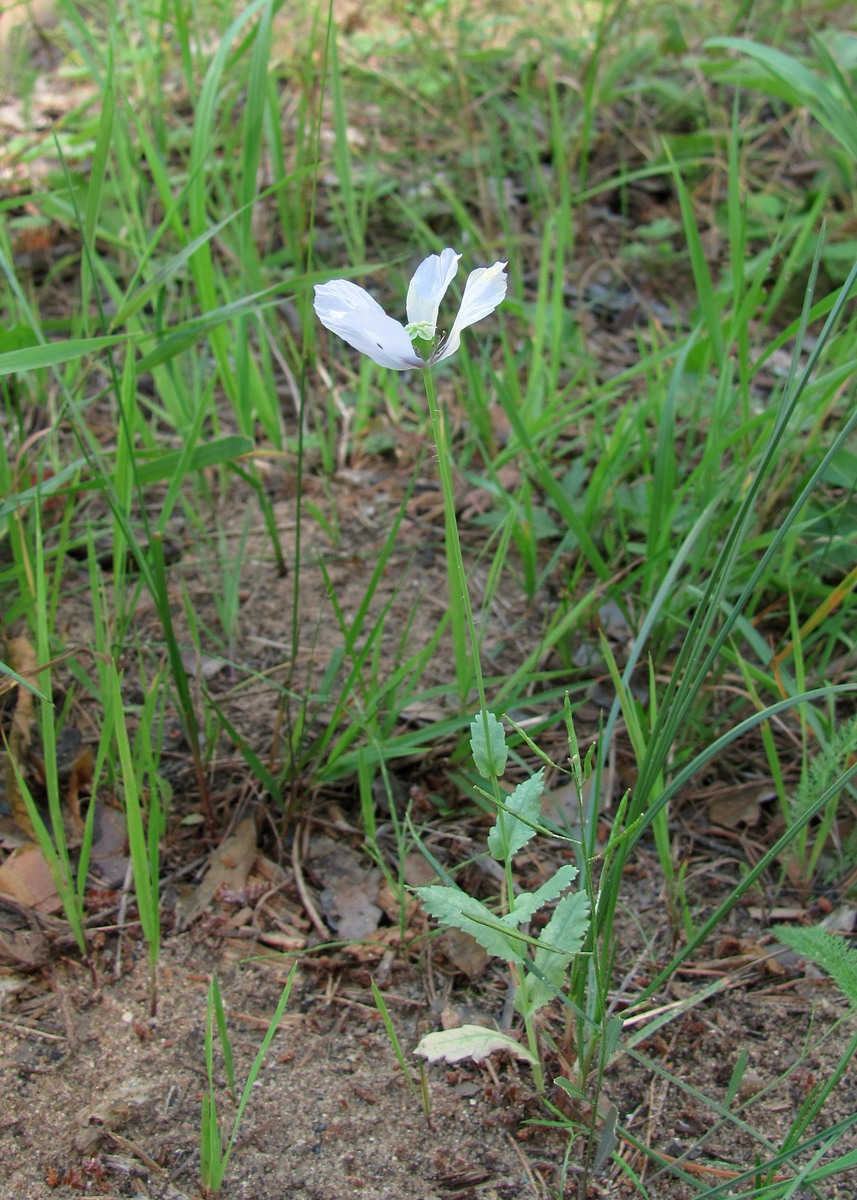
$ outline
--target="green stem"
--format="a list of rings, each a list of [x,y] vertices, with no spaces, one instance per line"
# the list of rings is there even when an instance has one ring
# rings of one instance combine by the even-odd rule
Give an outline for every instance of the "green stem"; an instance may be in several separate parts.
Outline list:
[[[438,402],[431,371],[426,368],[423,375],[437,453],[438,465],[444,503],[445,533],[450,598],[450,613],[453,624],[458,685],[460,697],[463,701],[469,688],[470,669],[475,679],[486,745],[490,745],[487,701],[480,657],[480,648],[473,614],[457,525],[450,450],[446,435],[445,415]],[[468,661],[463,636],[456,634],[456,620],[459,624],[463,615],[470,645],[470,656]],[[498,803],[501,798],[496,774],[491,773],[492,790]]]
[[[529,1050],[533,1056],[533,1077],[537,1092],[542,1093],[545,1089],[544,1073],[541,1062],[537,1033],[532,1015],[524,1013],[524,1021]]]
[[[534,1019],[534,1011],[526,1001],[526,997],[518,993],[522,1000],[522,1006],[518,1010],[523,1018],[528,1046],[533,1059],[532,1071],[537,1092],[542,1093],[545,1088],[544,1070],[542,1066],[537,1032]],[[507,961],[513,985],[518,989],[523,986],[522,964],[514,961]]]
[[[474,677],[487,734],[487,705],[479,652],[479,644],[469,594],[457,525],[451,463],[451,456],[447,439],[445,419],[437,398],[431,371],[425,370],[423,375],[437,452],[439,472],[444,504],[445,532],[450,594],[450,613],[453,624],[456,659],[459,691],[463,700],[469,687],[471,670]],[[462,615],[468,633],[471,653],[469,663],[466,659],[459,665],[459,655],[466,650],[463,637],[456,635],[456,621],[460,624]]]
[[[450,613],[453,626],[459,693],[463,701],[469,688],[469,667],[475,679],[486,745],[490,745],[488,711],[477,636],[457,525],[450,451],[446,435],[444,415],[438,401],[431,372],[427,368],[423,375],[437,452],[439,472],[444,502],[445,531],[450,597]],[[534,1059],[534,1081],[539,1092],[544,1091],[544,1075],[540,1058],[537,1033],[532,1013],[523,1014],[528,1045]],[[513,898],[511,862],[505,862],[507,885],[507,907],[511,907]],[[470,662],[466,660],[463,635],[456,633],[456,621],[460,630],[462,615],[470,643]],[[497,775],[492,771],[490,778],[493,792],[499,806],[502,800]],[[516,964],[510,964],[514,983],[520,985]]]

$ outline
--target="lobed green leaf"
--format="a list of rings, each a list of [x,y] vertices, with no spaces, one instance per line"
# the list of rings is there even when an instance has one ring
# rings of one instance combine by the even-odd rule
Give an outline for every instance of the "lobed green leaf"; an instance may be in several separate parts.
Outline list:
[[[475,764],[480,774],[485,778],[500,777],[504,772],[508,752],[502,723],[490,712],[478,714],[471,723],[471,748]]]
[[[445,926],[457,928],[471,935],[489,954],[507,961],[524,961],[526,941],[512,927],[494,914],[478,900],[469,896],[459,888],[440,885],[432,885],[414,889],[421,899],[427,911]]]
[[[497,819],[488,836],[488,848],[493,857],[500,861],[508,861],[533,838],[536,832],[534,825],[541,816],[540,799],[544,789],[544,767],[518,785],[505,802],[505,808],[498,810]],[[520,813],[526,820],[518,820],[514,813]]]

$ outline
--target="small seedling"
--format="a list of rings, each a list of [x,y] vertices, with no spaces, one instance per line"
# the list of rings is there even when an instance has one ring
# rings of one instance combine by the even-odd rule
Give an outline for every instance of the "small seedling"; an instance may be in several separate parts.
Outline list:
[[[431,1128],[431,1106],[424,1069],[420,1063],[420,1084],[418,1089],[414,1082],[393,1022],[383,996],[374,979],[370,979],[374,999],[385,1028],[389,1041],[411,1091],[419,1096],[427,1124]]]
[[[250,1070],[242,1092],[227,1145],[224,1151],[217,1112],[214,1076],[214,1030],[215,1024],[222,1049],[229,1091],[234,1093],[234,1068],[224,1009],[216,976],[212,977],[207,1002],[205,1049],[208,1091],[203,1097],[200,1142],[200,1174],[203,1188],[210,1197],[216,1195],[221,1187],[245,1108],[269,1047],[279,1027],[279,1023],[288,1001],[296,970],[296,963],[292,968],[277,1007]]]
[[[514,858],[538,832],[548,832],[540,823],[544,773],[543,767],[521,783],[498,807],[497,818],[488,835],[488,849],[493,858],[504,865],[506,880],[506,911],[497,913],[452,882],[415,888],[428,912],[445,925],[466,931],[490,954],[507,962],[515,985],[515,1009],[522,1015],[527,1035],[527,1050],[507,1035],[476,1026],[430,1034],[421,1040],[416,1052],[432,1060],[442,1057],[451,1062],[468,1056],[478,1061],[495,1050],[505,1049],[531,1062],[538,1091],[544,1091],[544,1077],[534,1019],[537,1011],[553,1000],[563,987],[572,958],[579,953],[589,928],[590,902],[586,892],[568,891],[579,873],[574,864],[562,864],[542,886],[532,892],[514,892],[512,865]],[[502,724],[490,713],[486,722],[480,714],[471,723],[471,746],[477,769],[484,778],[496,778],[504,772],[507,749]],[[552,915],[537,937],[524,932],[534,915],[559,897]]]

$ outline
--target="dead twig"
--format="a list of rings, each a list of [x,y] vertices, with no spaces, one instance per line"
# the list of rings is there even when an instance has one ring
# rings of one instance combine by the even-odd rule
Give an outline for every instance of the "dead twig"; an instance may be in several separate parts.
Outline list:
[[[308,891],[302,872],[300,853],[300,844],[304,837],[305,826],[301,826],[296,832],[292,848],[292,864],[297,889],[307,914],[315,929],[324,940],[330,940],[330,932],[324,923],[317,910]]]

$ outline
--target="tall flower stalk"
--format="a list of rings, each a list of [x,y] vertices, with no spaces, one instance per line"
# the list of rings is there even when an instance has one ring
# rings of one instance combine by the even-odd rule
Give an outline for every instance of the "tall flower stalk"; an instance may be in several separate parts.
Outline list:
[[[477,768],[492,790],[484,794],[494,800],[499,820],[506,808],[499,784],[507,754],[502,726],[488,709],[480,657],[480,644],[475,623],[457,525],[451,452],[448,439],[445,413],[439,401],[430,368],[457,351],[463,330],[493,312],[506,295],[507,278],[503,261],[471,272],[465,286],[461,305],[447,336],[436,335],[439,306],[455,274],[460,256],[450,247],[422,262],[412,278],[406,298],[407,326],[389,316],[366,290],[347,280],[333,280],[315,287],[315,311],[324,326],[384,368],[402,371],[422,369],[437,455],[444,507],[445,542],[452,631],[459,698],[464,703],[474,679],[481,712],[473,723],[471,744]],[[522,1002],[521,1008],[539,1090],[544,1087],[534,1020],[534,1006]],[[501,856],[505,864],[505,906],[508,913],[514,902],[511,854]],[[519,961],[508,960],[515,987],[520,992],[522,981]]]
[[[444,504],[446,553],[455,662],[459,699],[465,702],[471,680],[475,678],[486,741],[490,747],[489,717],[479,654],[479,642],[471,606],[456,519],[451,460],[444,411],[439,404],[430,368],[453,354],[459,348],[462,331],[494,311],[505,296],[507,284],[504,261],[472,270],[466,282],[461,304],[447,336],[437,335],[439,306],[457,270],[460,255],[448,247],[422,261],[410,281],[406,302],[407,326],[389,316],[366,290],[344,278],[315,286],[315,311],[324,326],[381,366],[398,371],[422,369],[437,453]]]
[[[453,642],[456,659],[456,675],[460,699],[465,701],[471,678],[475,681],[480,708],[485,722],[487,740],[487,703],[480,654],[480,646],[469,591],[457,523],[451,453],[447,436],[446,415],[439,402],[431,372],[426,370],[423,375],[437,457],[444,507],[445,542]],[[466,657],[467,646],[462,634],[466,627],[471,657]]]

